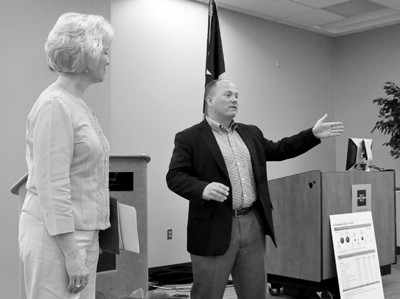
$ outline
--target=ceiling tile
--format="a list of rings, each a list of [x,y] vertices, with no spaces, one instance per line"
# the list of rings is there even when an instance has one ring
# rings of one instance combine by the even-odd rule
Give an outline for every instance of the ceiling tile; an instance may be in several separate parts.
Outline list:
[[[278,23],[280,23],[286,25],[290,25],[288,26],[304,29],[306,29],[306,27],[301,25],[286,21],[282,19],[278,20],[275,21]]]
[[[335,22],[319,26],[315,26],[324,30],[339,34],[350,32],[354,33],[355,31],[359,31],[363,29],[367,30],[367,29],[371,27],[375,27],[387,24],[391,24],[396,21],[400,19],[400,13],[378,17],[369,19],[361,20],[352,23],[346,22]],[[332,24],[336,24],[333,27]]]
[[[219,2],[218,1],[217,7],[220,8],[228,9],[229,10],[239,12],[244,11],[242,10],[244,9],[233,6],[229,5]]]
[[[277,1],[279,0],[217,0],[217,5],[222,4],[226,4],[232,6],[234,6],[243,10],[248,9],[254,8],[265,4],[272,3]]]
[[[363,14],[374,11],[384,8],[382,5],[372,2],[364,0],[353,0],[333,5],[324,8],[324,9],[343,16],[348,17],[352,17],[354,16]]]
[[[342,27],[347,26],[352,26],[355,24],[366,24],[367,21],[384,18],[389,16],[398,14],[398,11],[392,9],[386,8],[388,9],[383,9],[376,11],[360,15],[348,18],[342,20],[324,24],[320,25],[321,29],[333,32],[334,28]]]
[[[255,9],[249,9],[255,11],[262,14],[279,19],[281,19],[296,15],[297,14],[303,13],[307,11],[313,10],[313,8],[288,0],[281,0],[274,2],[260,6]]]
[[[306,5],[312,7],[317,8],[321,8],[337,4],[349,1],[350,0],[293,0],[293,2],[295,2]]]
[[[398,6],[400,5],[400,1],[398,0],[371,0],[369,1],[374,2],[384,6],[392,8],[393,7]]]
[[[363,32],[374,29],[376,29],[375,27],[371,26],[370,27],[358,28],[337,33],[338,36],[342,36],[356,33]]]
[[[313,26],[329,23],[336,21],[342,20],[345,18],[343,17],[338,15],[327,11],[316,9],[311,11],[300,14],[290,17],[283,19],[285,20],[294,23],[299,24],[306,27],[315,27]]]
[[[325,35],[333,37],[337,37],[339,35],[326,31],[316,28],[310,27],[306,29],[309,31],[314,32]]]
[[[382,23],[388,22],[386,17],[381,17],[383,18],[379,18],[368,20],[366,20],[362,22],[357,22],[357,23],[340,26],[336,27],[339,33],[345,31],[354,30],[358,30],[364,28],[372,27]]]
[[[231,10],[259,18],[292,26],[334,37],[338,36],[391,25],[400,23],[400,0],[216,0],[220,8]],[[331,7],[339,4],[349,5],[353,8],[361,9],[361,13],[347,18],[327,10]],[[365,4],[383,8],[371,12],[371,6],[367,13],[362,13]],[[190,0],[204,3],[206,6],[210,0]],[[344,14],[349,13],[349,10],[345,9]]]
[[[375,25],[374,27],[380,28],[393,25],[398,24],[400,23],[400,17],[396,20],[391,21],[387,20],[387,22],[380,24]]]
[[[277,20],[277,18],[275,18],[268,16],[260,14],[254,11],[246,10],[242,11],[241,12],[241,13],[256,17],[268,20],[273,21]]]

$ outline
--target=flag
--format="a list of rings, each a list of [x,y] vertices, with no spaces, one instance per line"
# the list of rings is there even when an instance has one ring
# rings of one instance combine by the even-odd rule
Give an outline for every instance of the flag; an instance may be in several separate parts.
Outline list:
[[[221,36],[220,31],[217,7],[215,0],[210,0],[209,3],[208,31],[207,42],[206,70],[205,75],[205,85],[212,81],[221,77],[225,72],[225,67],[223,51]],[[203,104],[203,114],[205,108]]]

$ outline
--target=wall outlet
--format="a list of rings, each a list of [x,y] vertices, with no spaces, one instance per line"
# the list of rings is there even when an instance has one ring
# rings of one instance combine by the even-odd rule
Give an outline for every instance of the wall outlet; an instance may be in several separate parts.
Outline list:
[[[172,238],[172,229],[167,229],[167,240],[171,240]]]

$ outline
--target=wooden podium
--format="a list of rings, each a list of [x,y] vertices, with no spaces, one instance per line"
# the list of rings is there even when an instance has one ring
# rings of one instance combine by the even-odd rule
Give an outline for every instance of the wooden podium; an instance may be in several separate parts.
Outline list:
[[[391,264],[396,263],[395,200],[395,171],[367,171],[329,172],[311,171],[269,181],[270,193],[274,209],[273,213],[277,247],[267,238],[267,278],[273,289],[283,286],[285,293],[293,295],[300,295],[303,290],[321,291],[337,286],[335,261],[331,236],[329,215],[352,213],[352,185],[365,184],[371,184],[371,208],[382,275],[391,274]]]
[[[141,154],[112,154],[110,157],[110,196],[114,197],[121,203],[135,207],[137,214],[137,221],[140,250],[139,254],[127,251],[123,251],[120,255],[116,255],[105,253],[101,254],[99,260],[96,287],[96,297],[103,298],[108,298],[110,294],[129,294],[134,291],[141,288],[147,294],[148,286],[148,281],[147,214],[147,165],[151,158]],[[25,198],[26,190],[27,173],[11,188],[11,192],[19,196],[21,208]],[[26,299],[24,283],[23,266],[20,262],[20,299]]]

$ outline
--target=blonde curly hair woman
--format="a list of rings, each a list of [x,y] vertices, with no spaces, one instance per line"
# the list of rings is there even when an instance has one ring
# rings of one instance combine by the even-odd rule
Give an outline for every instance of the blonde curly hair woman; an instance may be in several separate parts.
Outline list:
[[[26,126],[26,158],[29,172],[27,184],[28,191],[21,211],[19,237],[20,253],[24,269],[26,295],[28,299],[68,298],[95,299],[96,271],[99,253],[98,232],[109,227],[109,192],[108,187],[109,161],[109,145],[94,114],[84,101],[83,96],[85,90],[92,84],[103,81],[109,61],[108,52],[114,33],[110,23],[101,16],[72,13],[66,13],[59,18],[49,35],[45,45],[45,50],[49,67],[59,74],[57,80],[43,91],[35,103],[27,119]]]

